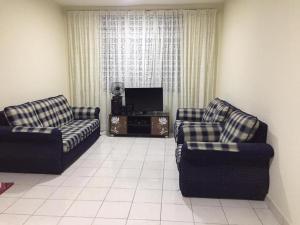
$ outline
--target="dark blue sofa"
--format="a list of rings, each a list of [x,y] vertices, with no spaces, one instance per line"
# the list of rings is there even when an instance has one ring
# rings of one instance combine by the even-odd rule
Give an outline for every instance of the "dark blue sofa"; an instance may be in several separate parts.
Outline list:
[[[210,111],[210,116],[215,117],[213,107],[217,108],[216,105],[210,104],[206,109],[196,111],[193,109],[179,109],[175,126],[176,131],[175,138],[177,143],[176,154],[176,161],[178,165],[179,173],[180,190],[184,196],[191,197],[226,198],[239,199],[262,200],[266,197],[269,187],[269,173],[270,161],[274,154],[273,148],[266,143],[268,126],[263,122],[253,116],[241,111],[228,103],[220,99],[215,99],[215,104],[221,104],[228,107],[221,114],[225,116],[214,121],[204,121],[203,116],[206,110]],[[191,119],[188,118],[188,114],[193,115]],[[185,115],[184,118],[179,115]]]
[[[17,106],[6,107],[0,114],[0,171],[5,172],[10,172],[60,174],[87,150],[100,136],[99,108],[85,107],[70,107],[64,96],[58,96],[32,102],[27,103]]]

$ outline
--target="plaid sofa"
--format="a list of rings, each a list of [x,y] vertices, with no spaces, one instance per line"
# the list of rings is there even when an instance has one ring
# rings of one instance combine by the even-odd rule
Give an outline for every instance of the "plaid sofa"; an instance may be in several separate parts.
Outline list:
[[[184,196],[193,197],[227,198],[263,200],[268,192],[269,184],[269,167],[270,161],[274,154],[272,147],[266,143],[267,133],[267,125],[257,118],[238,109],[226,102],[221,100],[225,104],[229,107],[227,114],[222,122],[182,121],[178,127],[176,140],[177,144],[175,155],[179,173],[180,190]],[[210,117],[214,116],[210,109],[207,113]]]
[[[13,106],[6,107],[0,114],[0,171],[25,172],[60,174],[70,165],[97,140],[100,135],[100,124],[99,117],[100,109],[91,107],[71,107],[66,98],[62,95],[57,96]]]

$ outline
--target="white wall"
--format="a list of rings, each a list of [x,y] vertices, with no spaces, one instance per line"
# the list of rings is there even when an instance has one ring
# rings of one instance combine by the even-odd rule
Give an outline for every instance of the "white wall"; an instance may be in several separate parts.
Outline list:
[[[217,94],[238,107],[255,115],[269,124],[269,135],[268,140],[273,146],[275,150],[275,156],[271,168],[271,183],[269,197],[289,221],[294,225],[300,225],[300,143],[299,139],[300,129],[300,21],[300,0],[226,0],[224,8],[224,18],[223,35],[221,41],[220,61],[217,88]]]
[[[36,99],[62,94],[68,95],[67,62],[65,18],[62,10],[54,1],[48,0],[0,0],[0,109],[12,104],[17,104]]]

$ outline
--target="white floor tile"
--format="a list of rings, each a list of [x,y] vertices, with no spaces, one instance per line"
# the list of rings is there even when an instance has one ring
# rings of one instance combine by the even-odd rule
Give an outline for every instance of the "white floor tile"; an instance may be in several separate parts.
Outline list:
[[[105,201],[126,201],[131,202],[133,199],[135,191],[134,189],[122,189],[112,188],[108,193],[105,199]]]
[[[172,221],[178,221],[193,222],[193,216],[191,206],[186,205],[168,204],[162,204],[162,207],[161,220]]]
[[[71,177],[67,178],[63,183],[62,186],[80,187],[81,187],[85,186],[88,182],[90,178],[88,177]]]
[[[64,217],[59,223],[58,225],[91,225],[93,221],[93,219],[91,218],[80,218],[68,217]]]
[[[161,221],[161,225],[194,225],[194,223],[190,222],[179,222],[171,221],[173,222],[169,221]]]
[[[141,174],[141,178],[145,179],[144,178],[158,179],[162,179],[163,177],[163,170],[146,169],[145,169],[143,169]]]
[[[22,198],[32,198],[47,199],[56,189],[56,187],[46,186],[35,186],[23,195]]]
[[[162,202],[166,204],[182,204],[189,205],[191,204],[190,199],[190,198],[183,197],[180,191],[171,191],[165,190],[164,189],[163,194]]]
[[[20,199],[17,201],[7,209],[3,212],[10,214],[32,214],[43,204],[44,200],[40,199]]]
[[[32,186],[26,185],[20,185],[14,184],[13,186],[8,189],[8,190],[1,194],[1,197],[15,197],[17,198],[22,196],[28,191],[32,188]]]
[[[138,189],[155,189],[162,190],[162,188],[163,180],[161,179],[142,178],[141,180],[140,178],[138,185]]]
[[[178,170],[165,170],[164,173],[164,178],[167,179],[177,179],[179,178],[179,174]]]
[[[191,202],[193,207],[200,206],[215,206],[220,207],[221,205],[220,200],[218,199],[202,198],[191,198]]]
[[[261,221],[262,221],[263,225],[279,225],[271,211],[268,209],[255,209],[256,213]]]
[[[119,178],[117,177],[114,181],[113,185],[111,186],[114,188],[126,188],[131,189],[129,188],[135,189],[138,183],[138,179],[136,178]]]
[[[134,219],[151,220],[160,220],[161,204],[149,203],[133,203],[131,209],[129,217],[129,219]]]
[[[140,169],[127,169],[121,168],[123,169],[120,169],[117,175],[118,178],[139,178],[141,172]]]
[[[249,201],[249,202],[252,208],[263,209],[268,209],[268,207],[265,201],[254,201],[253,200]]]
[[[54,186],[60,186],[67,178],[67,176],[50,175],[44,175],[46,176],[39,181],[39,185]]]
[[[248,200],[242,200],[226,199],[220,199],[221,203],[222,206],[225,207],[243,207],[250,208],[251,206]]]
[[[9,207],[19,199],[15,198],[0,198],[0,213],[7,209]]]
[[[72,201],[68,200],[48,200],[33,214],[37,215],[54,216],[63,216],[64,214],[71,205],[72,203]]]
[[[77,195],[78,196],[82,189],[81,187],[59,187],[49,198],[49,199],[72,200],[76,199]]]
[[[177,190],[175,191],[179,190],[179,180],[177,179],[164,179],[163,188],[165,190],[175,190],[173,191]]]
[[[224,210],[229,223],[229,224],[248,225],[261,225],[261,223],[252,208],[248,208],[228,207],[223,207]]]
[[[125,160],[122,166],[122,168],[133,169],[141,169],[143,165],[143,161],[130,160],[126,160],[126,162]]]
[[[194,217],[195,222],[208,223],[223,224],[227,224],[227,221],[224,213],[222,208],[221,207],[217,207],[199,206],[195,206],[197,207],[193,207],[193,211]]]
[[[117,175],[118,171],[118,169],[116,168],[100,168],[95,174],[95,176],[100,177],[115,177]]]
[[[96,218],[94,222],[93,221],[93,225],[124,225],[126,224],[126,220],[124,219],[112,219],[100,218]]]
[[[59,221],[62,218],[58,217],[41,216],[32,216],[26,221],[25,225],[56,225]]]
[[[95,217],[100,207],[102,202],[100,201],[75,201],[68,210],[65,215],[65,216],[78,217]]]
[[[107,160],[100,166],[103,168],[113,168],[117,169],[120,168],[123,163],[123,161],[115,161]]]
[[[96,173],[97,169],[98,168],[89,168],[85,167],[81,167],[77,169],[76,169],[72,175],[73,176],[85,176],[89,177],[94,175]]]
[[[128,220],[126,225],[160,225],[160,221],[157,221],[151,220],[152,221],[148,220]]]
[[[110,187],[112,184],[114,180],[114,178],[110,177],[92,177],[87,184],[86,187]]]
[[[0,225],[20,225],[24,224],[24,223],[27,219],[30,216],[26,215],[22,215],[6,214],[0,214]]]
[[[97,215],[97,217],[108,218],[121,218],[119,219],[127,218],[128,216],[131,204],[130,202],[103,202],[103,203]]]
[[[108,188],[84,188],[81,192],[77,199],[80,200],[84,200],[95,201],[104,200],[106,195],[108,192]]]
[[[138,189],[135,194],[134,201],[134,202],[145,203],[161,203],[162,191],[160,190],[141,189],[140,189]]]

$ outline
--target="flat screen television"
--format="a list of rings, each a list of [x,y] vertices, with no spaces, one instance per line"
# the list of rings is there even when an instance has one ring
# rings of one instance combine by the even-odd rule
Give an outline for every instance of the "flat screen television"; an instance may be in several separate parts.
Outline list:
[[[127,109],[131,107],[132,107],[132,112],[137,113],[144,113],[158,111],[163,111],[163,88],[125,88],[125,101],[126,107]]]

